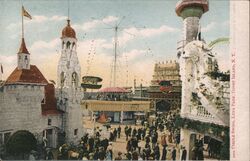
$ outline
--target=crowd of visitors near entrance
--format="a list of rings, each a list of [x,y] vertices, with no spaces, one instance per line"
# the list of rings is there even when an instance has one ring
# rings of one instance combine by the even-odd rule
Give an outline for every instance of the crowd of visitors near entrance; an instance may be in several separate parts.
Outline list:
[[[120,152],[116,148],[116,154],[114,151],[113,143],[121,137],[122,128],[120,127],[109,130],[111,127],[107,125],[107,130],[110,131],[109,138],[103,138],[100,133],[96,131],[94,136],[89,136],[89,134],[85,134],[81,139],[79,146],[71,146],[64,144],[59,149],[58,159],[65,160],[70,159],[93,160],[168,160],[167,155],[170,155],[172,160],[177,160],[177,148],[176,148],[180,141],[180,131],[174,128],[172,123],[175,116],[171,113],[163,117],[157,116],[155,120],[151,125],[142,123],[143,126],[137,127],[125,126],[123,130],[126,137],[126,152]],[[186,160],[187,151],[183,146],[181,156],[182,160]],[[165,133],[166,129],[170,133]],[[48,154],[47,159],[51,159]],[[168,143],[172,145],[170,147]],[[159,136],[159,131],[160,133],[161,136]]]
[[[81,139],[79,145],[76,146],[64,144],[58,149],[58,153],[56,159],[50,150],[45,157],[46,160],[54,159],[65,160],[75,160],[73,159],[80,160],[170,160],[187,160],[187,152],[186,148],[179,145],[180,141],[180,130],[175,127],[173,123],[176,116],[176,112],[170,112],[167,114],[157,116],[151,124],[146,123],[142,122],[142,126],[137,126],[131,127],[130,125],[126,125],[123,130],[120,126],[116,128],[112,128],[111,125],[106,127],[109,132],[109,138],[102,137],[98,130],[94,132],[93,137],[86,133]],[[204,155],[203,153],[204,149],[203,140],[201,139],[195,141],[194,147],[190,149],[192,154],[190,159],[195,160],[204,160]],[[124,133],[126,138],[126,152],[122,152],[113,145],[123,134],[124,137]],[[208,149],[211,154],[209,155],[215,155],[211,149],[214,145],[210,142]]]

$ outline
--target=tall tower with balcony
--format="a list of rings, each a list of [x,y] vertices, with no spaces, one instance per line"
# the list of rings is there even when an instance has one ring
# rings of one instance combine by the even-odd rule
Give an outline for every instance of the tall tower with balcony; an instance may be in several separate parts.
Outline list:
[[[71,142],[75,143],[81,138],[83,133],[83,129],[81,113],[81,87],[80,83],[81,73],[81,69],[76,50],[77,46],[77,41],[76,34],[75,30],[71,27],[69,18],[67,21],[67,25],[63,28],[61,37],[62,43],[61,55],[60,59],[58,63],[57,76],[58,92],[57,96],[58,98],[58,102],[60,109],[64,111],[63,122],[62,121],[63,128],[66,134],[66,142]]]
[[[180,145],[185,147],[187,151],[187,159],[197,160],[197,154],[194,153],[193,149],[200,149],[200,154],[203,154],[203,143],[206,139],[210,142],[219,142],[224,149],[230,150],[227,146],[229,141],[226,136],[229,134],[229,103],[227,98],[223,97],[223,92],[228,91],[229,81],[220,77],[212,77],[213,73],[220,73],[217,67],[216,58],[211,47],[199,38],[198,40],[200,27],[199,20],[204,13],[208,11],[208,0],[183,0],[176,4],[176,11],[177,15],[183,18],[184,25],[183,34],[183,39],[182,44],[179,44],[178,53],[180,68],[180,73],[182,84],[182,90],[180,119],[182,123],[180,133]],[[219,153],[222,148],[218,148],[217,150]]]
[[[200,19],[204,13],[206,13],[209,9],[209,7],[208,0],[182,0],[178,2],[175,9],[177,15],[183,19],[183,36],[182,41],[178,42],[177,52],[178,54],[178,58],[182,53],[183,55],[183,49],[186,44],[196,39],[198,35],[200,27]]]

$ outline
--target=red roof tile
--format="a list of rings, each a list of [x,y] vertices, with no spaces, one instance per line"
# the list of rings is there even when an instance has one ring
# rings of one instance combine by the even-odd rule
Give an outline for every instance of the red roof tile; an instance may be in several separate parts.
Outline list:
[[[99,92],[104,93],[129,93],[129,91],[123,88],[119,87],[106,87],[108,88],[104,88],[100,90],[99,91]]]
[[[21,45],[19,49],[18,54],[23,53],[30,54],[27,49],[26,46],[24,38],[22,38]]]
[[[38,68],[34,65],[30,65],[30,69],[20,69],[20,70],[17,68],[13,71],[7,79],[5,84],[14,84],[29,83],[46,84],[48,84],[48,82]]]
[[[45,87],[45,102],[46,103],[42,104],[42,115],[55,114],[61,114],[64,112],[62,111],[57,109],[57,105],[56,101],[57,103],[55,96],[55,89],[53,84],[47,84]]]

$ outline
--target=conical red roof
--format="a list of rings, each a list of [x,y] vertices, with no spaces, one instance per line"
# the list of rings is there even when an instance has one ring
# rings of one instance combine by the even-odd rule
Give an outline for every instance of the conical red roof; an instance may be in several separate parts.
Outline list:
[[[19,49],[18,54],[23,53],[30,54],[27,49],[26,46],[24,38],[22,38],[21,45]]]

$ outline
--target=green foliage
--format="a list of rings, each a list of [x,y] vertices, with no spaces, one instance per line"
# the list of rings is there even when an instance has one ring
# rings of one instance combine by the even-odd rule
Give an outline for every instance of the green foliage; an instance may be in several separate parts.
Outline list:
[[[226,133],[224,138],[223,141],[222,147],[220,153],[220,159],[223,160],[229,160],[230,156],[230,140],[229,133]]]
[[[221,135],[222,133],[227,134],[229,133],[229,128],[224,126],[219,125],[211,123],[206,123],[199,121],[193,120],[186,118],[182,118],[179,116],[177,116],[175,120],[175,124],[176,128],[183,128],[192,130],[196,131],[200,133],[209,133],[219,137],[221,137]]]
[[[215,40],[211,42],[210,42],[208,46],[211,47],[212,47],[217,44],[220,43],[229,43],[229,38],[219,38]]]
[[[186,118],[182,118],[179,116],[177,116],[175,120],[175,128],[182,128],[192,130],[201,133],[211,133],[215,136],[219,137],[223,139],[222,147],[220,153],[220,160],[229,160],[230,156],[230,142],[229,131],[229,127],[217,125],[217,124],[210,123],[206,123],[199,121],[193,120]]]
[[[8,139],[6,146],[6,149],[8,153],[12,155],[16,155],[28,153],[32,150],[34,150],[36,149],[37,141],[35,137],[31,132],[25,130],[21,130],[16,132]]]
[[[230,74],[216,71],[212,71],[214,72],[205,73],[213,79],[217,79],[218,78],[222,81],[230,81]]]

